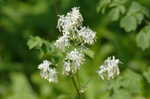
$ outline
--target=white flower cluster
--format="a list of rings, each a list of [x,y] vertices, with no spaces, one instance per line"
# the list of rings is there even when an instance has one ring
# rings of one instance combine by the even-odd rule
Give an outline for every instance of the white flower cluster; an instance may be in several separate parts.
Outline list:
[[[113,57],[108,57],[104,62],[104,64],[100,66],[100,68],[97,72],[100,77],[104,80],[104,79],[108,79],[108,80],[112,79],[116,76],[119,75],[120,71],[119,70],[118,63],[119,65],[120,61],[119,59],[115,59],[114,55]]]
[[[79,10],[79,7],[73,7],[72,10],[65,15],[60,15],[58,20],[57,27],[60,33],[61,32],[63,35],[57,39],[55,43],[55,47],[61,50],[66,53],[65,62],[64,60],[64,65],[63,74],[68,76],[74,74],[80,69],[80,65],[83,64],[84,60],[84,54],[81,52],[86,49],[85,45],[83,44],[90,44],[90,45],[94,43],[95,39],[96,33],[89,28],[82,26],[83,20],[83,18]],[[46,79],[50,82],[57,82],[57,73],[55,68],[49,67],[53,64],[45,59],[37,68],[41,70],[41,74],[40,72],[42,78]],[[69,48],[73,49],[75,50],[70,51]],[[67,47],[68,49],[68,50],[66,49]]]
[[[56,47],[63,50],[70,45],[69,38],[70,37],[66,34],[62,36],[57,40],[56,39],[55,45]]]
[[[67,34],[73,31],[77,28],[82,25],[83,19],[82,15],[80,14],[79,9],[78,7],[75,7],[71,9],[73,10],[68,13],[67,14],[66,16],[62,15],[59,17],[57,27],[59,30],[59,31],[64,33]]]
[[[96,34],[97,33],[91,30],[92,29],[85,27],[82,27],[78,32],[80,38],[81,36],[81,40],[82,39],[84,43],[91,44],[93,44],[95,39]]]
[[[71,51],[70,50],[66,57],[64,63],[64,67],[63,74],[68,75],[74,74],[80,69],[80,65],[84,62],[84,54],[80,52],[85,49],[87,48],[83,49],[83,47],[86,44],[92,45],[93,44],[95,40],[96,32],[92,31],[90,28],[83,26],[82,27],[83,19],[82,15],[81,15],[78,7],[73,7],[72,10],[65,15],[61,15],[58,20],[57,27],[60,33],[61,31],[63,35],[55,42],[55,46],[63,51],[65,51],[65,48],[69,48],[72,47],[75,49]],[[82,49],[79,50],[78,48],[82,48]]]
[[[83,54],[76,49],[74,49],[74,50],[67,54],[66,59],[67,61],[64,62],[64,74],[67,75],[73,74],[77,72],[80,68],[80,66],[84,61],[84,54]]]
[[[59,31],[63,33],[63,36],[62,36],[56,41],[55,46],[58,48],[63,50],[70,45],[70,40],[71,42],[73,38],[73,41],[75,37],[76,38],[78,43],[79,41],[82,44],[90,44],[90,45],[94,43],[95,39],[96,33],[89,28],[82,26],[83,19],[82,15],[81,15],[78,7],[75,7],[73,8],[72,9],[69,13],[68,12],[66,16],[62,15],[59,17],[57,27]]]
[[[39,64],[38,69],[42,70],[40,72],[41,77],[48,80],[50,82],[57,82],[57,73],[55,68],[48,67],[53,64],[49,61],[48,60],[44,60],[43,63]]]

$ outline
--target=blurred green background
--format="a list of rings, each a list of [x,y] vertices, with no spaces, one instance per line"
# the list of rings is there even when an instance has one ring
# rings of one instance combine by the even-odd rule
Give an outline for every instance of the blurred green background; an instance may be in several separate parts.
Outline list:
[[[93,50],[92,57],[87,58],[86,62],[82,67],[80,71],[80,78],[81,86],[86,89],[84,96],[85,99],[150,99],[150,49],[143,50],[137,46],[136,41],[136,35],[138,30],[134,32],[128,33],[123,30],[119,25],[119,22],[110,22],[110,16],[97,12],[97,8],[100,0],[0,0],[0,99],[79,99],[76,97],[76,93],[70,79],[66,77],[60,77],[58,84],[51,84],[47,81],[40,78],[39,72],[37,69],[38,64],[42,62],[47,56],[42,52],[38,50],[29,50],[27,43],[31,36],[37,36],[50,42],[54,41],[61,35],[56,28],[58,16],[59,15],[67,13],[71,8],[76,6],[80,7],[80,11],[84,18],[84,23],[95,31],[97,32],[97,39],[95,44],[90,48]],[[122,61],[122,63],[120,66],[121,72],[120,76],[113,80],[107,81],[102,81],[95,72],[103,62],[106,57],[111,55],[114,55]],[[138,2],[149,9],[150,9],[150,0],[133,0]],[[141,25],[139,28],[143,26]]]

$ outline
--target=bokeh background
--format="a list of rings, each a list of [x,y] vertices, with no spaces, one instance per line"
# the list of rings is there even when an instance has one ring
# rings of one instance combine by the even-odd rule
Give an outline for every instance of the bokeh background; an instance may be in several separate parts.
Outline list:
[[[70,79],[66,77],[60,77],[58,84],[52,84],[47,81],[40,78],[39,71],[37,68],[38,64],[42,62],[43,59],[47,58],[55,57],[55,54],[51,55],[48,55],[44,52],[40,50],[34,49],[29,50],[27,41],[28,42],[31,37],[38,37],[42,39],[46,40],[50,43],[54,41],[61,35],[56,28],[58,16],[59,15],[67,13],[71,8],[76,6],[80,7],[80,11],[84,18],[84,23],[95,31],[97,32],[97,39],[95,44],[91,46],[92,52],[87,53],[91,56],[87,58],[80,71],[80,82],[85,91],[84,98],[87,99],[150,99],[150,49],[143,50],[137,46],[136,41],[136,31],[131,33],[127,33],[119,26],[119,22],[110,22],[110,17],[112,16],[107,16],[107,14],[102,14],[96,11],[98,6],[99,0],[0,0],[0,99],[77,99],[75,90],[72,84]],[[121,74],[116,78],[114,80],[106,81],[101,80],[96,73],[96,71],[99,67],[99,65],[103,63],[104,59],[112,55],[114,55],[122,61],[120,65]],[[133,0],[137,1],[150,10],[150,0]]]

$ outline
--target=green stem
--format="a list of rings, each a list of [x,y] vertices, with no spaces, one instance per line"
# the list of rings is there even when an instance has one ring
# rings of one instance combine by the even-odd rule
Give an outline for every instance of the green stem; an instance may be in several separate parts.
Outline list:
[[[79,99],[80,99],[80,95],[81,97],[80,92],[80,91],[78,87],[74,77],[71,77],[72,81],[73,84],[79,97]]]
[[[78,71],[76,76],[77,78],[78,83],[79,87],[80,90],[80,80],[79,75],[79,71]]]

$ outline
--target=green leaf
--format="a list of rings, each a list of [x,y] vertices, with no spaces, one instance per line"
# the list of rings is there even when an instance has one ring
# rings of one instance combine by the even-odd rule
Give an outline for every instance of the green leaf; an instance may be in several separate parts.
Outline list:
[[[143,73],[145,74],[143,74],[149,84],[150,82],[150,68],[148,68],[148,70]]]
[[[120,27],[124,28],[126,32],[128,32],[135,31],[138,25],[141,24],[145,16],[148,17],[149,15],[149,14],[146,8],[141,5],[137,2],[132,2],[131,6],[130,6],[128,11],[125,17],[122,18],[120,22]]]
[[[127,0],[120,0],[122,1],[118,0],[101,0],[97,9],[99,13],[100,10],[102,12],[100,13],[105,13],[106,9],[109,8],[110,8],[109,16],[112,22],[113,21],[117,21],[120,17],[121,15],[125,13],[126,9],[125,10],[124,4],[125,4]]]
[[[36,36],[37,37],[32,37],[28,40],[27,44],[30,50],[31,49],[32,49],[36,47],[37,48],[41,48],[44,42],[43,41],[41,38]]]
[[[94,52],[93,51],[88,49],[89,50],[85,50],[84,52],[88,57],[93,58],[94,58]]]
[[[101,13],[105,13],[105,12],[107,8],[111,2],[113,0],[100,0],[99,4],[97,8],[97,12],[100,12],[101,10]]]
[[[142,48],[142,50],[144,50],[150,47],[150,25],[147,26],[140,31],[137,35],[136,38],[136,42],[138,47]]]
[[[135,14],[140,13],[146,16],[147,18],[149,15],[148,9],[147,9],[143,6],[137,2],[132,2],[132,3],[127,14],[128,15],[137,15]]]
[[[144,7],[137,2],[132,2],[132,3],[127,14],[128,15],[132,15],[136,13],[143,12],[144,8]]]
[[[142,20],[144,19],[144,15],[146,15],[145,9],[146,10],[143,6],[136,2],[133,2],[131,5],[131,6],[127,14],[127,15],[131,16],[135,16],[136,18],[137,24],[141,24]]]
[[[137,13],[135,17],[136,17],[137,21],[137,24],[141,24],[144,18],[144,15],[141,13]]]
[[[133,99],[129,92],[126,90],[121,90],[123,89],[119,90],[115,92],[114,93],[111,97],[110,95],[110,99]]]
[[[109,12],[109,16],[112,21],[116,21],[120,18],[121,14],[124,14],[125,12],[126,11],[124,6],[118,6],[116,7],[110,10],[112,11]]]
[[[120,26],[126,30],[124,31],[130,32],[135,30],[137,26],[137,22],[135,17],[133,16],[127,16],[123,17],[120,23]]]
[[[121,86],[128,90],[129,90],[129,92],[134,94],[138,94],[142,93],[143,86],[142,85],[142,80],[143,80],[141,75],[133,71],[128,69],[128,70],[125,71],[123,76],[119,78],[120,84]]]
[[[117,78],[109,82],[108,81],[107,88],[109,89],[113,89],[114,91],[115,92],[116,92],[122,89],[125,90],[130,90],[128,91],[131,95],[131,93],[134,94],[140,94],[142,91],[143,86],[142,85],[142,79],[141,75],[140,75],[135,72],[131,70],[125,70],[122,75],[120,74],[121,75]]]

